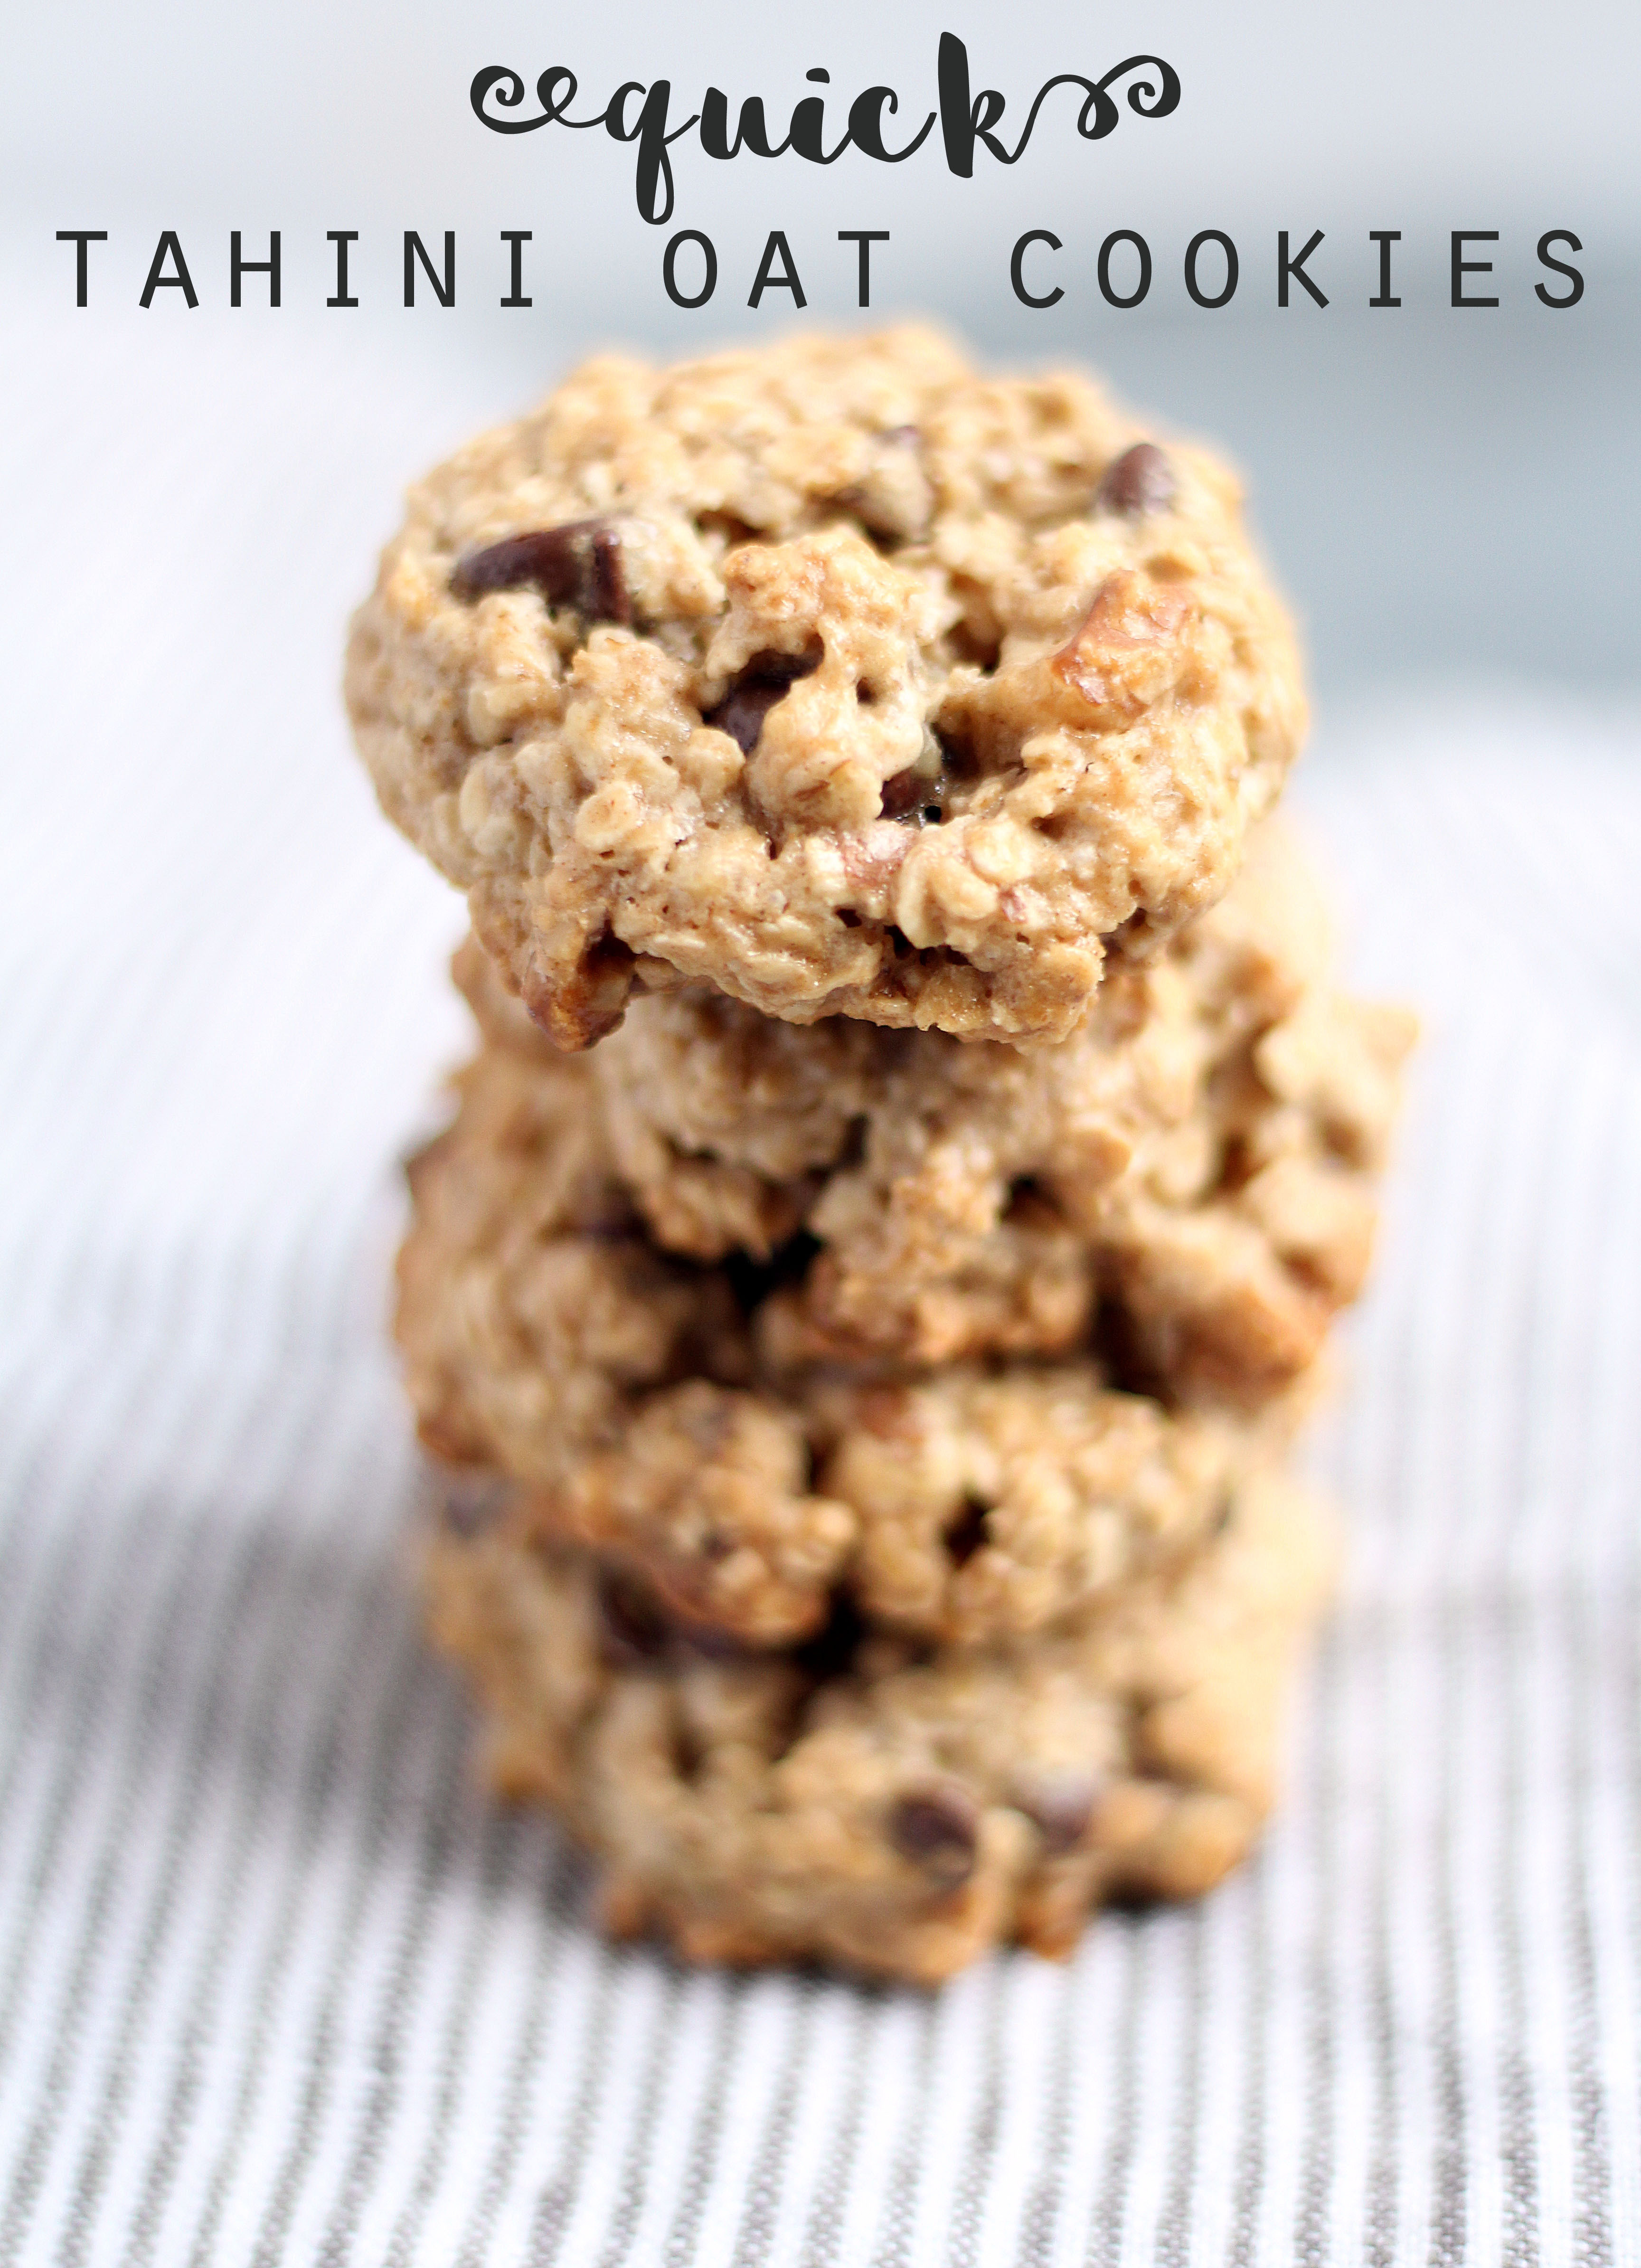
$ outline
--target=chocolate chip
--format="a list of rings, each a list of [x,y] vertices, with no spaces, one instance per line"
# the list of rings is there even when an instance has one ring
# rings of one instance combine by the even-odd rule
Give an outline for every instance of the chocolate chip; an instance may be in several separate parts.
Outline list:
[[[603,1568],[599,1572],[597,1594],[600,1619],[599,1638],[600,1653],[610,1666],[623,1668],[655,1660],[666,1649],[671,1633],[668,1625],[651,1595],[637,1580],[619,1569]]]
[[[971,1493],[965,1498],[962,1507],[950,1525],[944,1530],[942,1538],[947,1555],[954,1566],[962,1567],[988,1543],[987,1518],[990,1508],[983,1500]]]
[[[511,1491],[511,1484],[502,1476],[481,1469],[451,1472],[440,1476],[442,1491],[441,1515],[445,1526],[453,1533],[470,1540],[496,1524],[502,1515]]]
[[[752,684],[738,688],[703,719],[707,725],[727,733],[737,744],[744,756],[751,755],[758,743],[767,711],[785,696],[786,685]]]
[[[626,624],[631,622],[631,605],[625,584],[620,539],[612,529],[599,528],[592,534],[586,598],[581,608],[592,620]]]
[[[1086,1832],[1101,1786],[1097,1774],[1074,1766],[1043,1770],[1022,1778],[1012,1791],[1012,1803],[1037,1826],[1049,1852],[1061,1856],[1076,1847]]]
[[[1178,489],[1173,467],[1163,451],[1150,442],[1140,442],[1123,453],[1107,468],[1095,495],[1095,508],[1134,518],[1166,510],[1174,501]]]
[[[592,622],[631,622],[631,602],[625,585],[619,535],[604,520],[591,519],[521,534],[465,556],[453,571],[450,587],[456,597],[467,600],[494,592],[535,585],[551,604],[573,606]]]
[[[938,824],[942,821],[948,787],[944,775],[931,776],[913,766],[888,778],[881,792],[881,816],[917,824]]]
[[[799,656],[765,651],[754,655],[724,701],[703,717],[703,723],[732,736],[745,756],[751,755],[757,745],[768,711],[784,696],[792,682],[811,674],[818,666],[821,655],[818,647]]]
[[[980,1810],[966,1789],[954,1782],[942,1781],[905,1793],[893,1805],[888,1830],[896,1849],[946,1888],[956,1889],[968,1880],[975,1868]]]

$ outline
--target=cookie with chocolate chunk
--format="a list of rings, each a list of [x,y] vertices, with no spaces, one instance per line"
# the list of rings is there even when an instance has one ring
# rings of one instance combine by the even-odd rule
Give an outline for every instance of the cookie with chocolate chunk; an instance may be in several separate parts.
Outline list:
[[[471,1675],[489,1725],[490,1773],[504,1793],[550,1801],[600,1862],[606,1924],[622,1934],[659,1927],[688,1958],[752,1963],[813,1956],[864,1972],[932,1983],[996,1944],[1015,1939],[1051,1955],[1068,1952],[1090,1907],[1110,1896],[1195,1896],[1211,1887],[1248,1848],[1270,1800],[1284,1702],[1296,1658],[1326,1590],[1331,1549],[1307,1499],[1262,1474],[1238,1484],[1214,1536],[1187,1565],[1133,1584],[1031,1642],[929,1647],[864,1627],[844,1605],[811,1644],[762,1653],[705,1646],[651,1594],[588,1552],[541,1538],[519,1502],[475,1531],[467,1506],[429,1554],[430,1618],[436,1641]]]
[[[711,995],[651,1002],[589,1057],[557,1054],[469,948],[458,957],[488,1042],[460,1078],[456,1122],[411,1167],[414,1218],[401,1258],[400,1335],[423,1440],[448,1461],[502,1470],[529,1485],[538,1533],[592,1547],[645,1580],[677,1617],[746,1644],[783,1644],[813,1631],[840,1590],[872,1620],[926,1638],[969,1642],[1036,1631],[1200,1542],[1239,1476],[1285,1440],[1305,1398],[1328,1318],[1359,1280],[1403,1029],[1328,986],[1313,904],[1291,851],[1268,841],[1224,906],[1106,999],[1127,1004],[1057,1049],[1027,1052],[835,1022],[801,1033]]]
[[[387,813],[468,895],[475,932],[543,1030],[573,1050],[615,1027],[634,993],[688,981],[798,1024],[833,1015],[1012,1042],[1064,1038],[1089,1011],[1112,943],[1149,951],[1221,895],[1240,864],[1247,827],[1275,799],[1303,727],[1296,658],[1288,622],[1246,540],[1232,476],[1200,449],[1156,442],[1079,376],[998,380],[977,375],[937,335],[910,328],[862,339],[801,338],[662,370],[610,357],[579,370],[533,415],[478,439],[418,486],[351,634],[346,685],[356,734]]]
[[[1207,1394],[1255,1406],[1308,1368],[1332,1316],[1358,1290],[1371,1247],[1375,1190],[1411,1025],[1403,1012],[1350,999],[1332,982],[1326,922],[1314,880],[1291,838],[1269,823],[1255,833],[1246,872],[1224,901],[1147,963],[1112,974],[1079,1033],[1057,1048],[1036,1049],[880,1031],[845,1018],[795,1028],[700,986],[641,1001],[591,1058],[613,1168],[656,1245],[704,1263],[738,1256],[771,1268],[754,1328],[760,1359],[774,1372],[829,1360],[930,1366],[999,1354],[1062,1356],[1097,1336],[1132,1374],[1171,1395]],[[556,1057],[475,947],[458,955],[458,973],[491,1048],[551,1071]]]
[[[1133,1574],[1188,1550],[1219,1516],[1228,1489],[1287,1429],[1285,1404],[1252,1419],[1214,1410],[1172,1412],[1153,1398],[1118,1390],[1103,1362],[1085,1351],[1054,1365],[948,1366],[929,1377],[879,1364],[773,1368],[760,1352],[760,1314],[781,1286],[784,1263],[760,1268],[733,1256],[711,1266],[665,1254],[650,1237],[602,1148],[595,1087],[584,1062],[562,1058],[534,1064],[492,1049],[465,1072],[457,1123],[411,1165],[415,1219],[401,1256],[398,1328],[423,1441],[451,1464],[505,1473],[524,1484],[532,1533],[589,1547],[642,1580],[675,1618],[704,1634],[764,1646],[813,1634],[840,1592],[886,1624],[927,1637],[970,1639],[1044,1627]]]

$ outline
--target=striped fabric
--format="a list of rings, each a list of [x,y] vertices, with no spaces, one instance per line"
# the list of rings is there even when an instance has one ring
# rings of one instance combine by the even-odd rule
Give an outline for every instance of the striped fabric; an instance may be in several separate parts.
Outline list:
[[[319,688],[305,738],[266,675],[247,707],[247,662],[301,604],[267,580],[256,620],[204,543],[222,497],[200,478],[169,486],[162,452],[92,551],[62,534],[75,580],[40,597],[0,843],[0,2262],[719,2268],[1085,2264],[1634,2264],[1641,2260],[1641,733],[1631,725],[1470,704],[1365,725],[1316,757],[1296,794],[1339,878],[1361,981],[1417,1002],[1427,1022],[1372,1295],[1345,1336],[1340,1393],[1314,1452],[1350,1523],[1347,1581],[1297,1720],[1290,1797],[1258,1860],[1199,1907],[1099,1920],[1068,1967],[1000,1957],[931,1996],[792,1974],[686,1973],[653,1949],[607,1948],[585,1926],[585,1874],[548,1823],[487,1807],[471,1783],[462,1699],[419,1646],[401,1539],[416,1480],[380,1318],[399,1203],[391,1168],[461,1029],[438,972],[458,910],[371,812]],[[357,501],[273,451],[252,518],[282,559],[334,537]]]

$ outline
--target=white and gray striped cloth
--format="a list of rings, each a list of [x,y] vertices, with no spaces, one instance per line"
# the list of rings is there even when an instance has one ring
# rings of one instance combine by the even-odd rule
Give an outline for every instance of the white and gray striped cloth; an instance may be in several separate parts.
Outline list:
[[[1098,1920],[1067,1968],[1003,1956],[931,1996],[791,1974],[685,1973],[654,1949],[607,1948],[585,1926],[583,1874],[548,1823],[488,1808],[469,1777],[463,1701],[420,1648],[401,1543],[415,1469],[381,1322],[399,1202],[391,1168],[462,1027],[438,973],[459,911],[377,818],[342,752],[329,688],[340,593],[361,573],[357,496],[300,446],[314,416],[298,384],[259,398],[268,460],[247,475],[244,431],[167,400],[145,455],[82,476],[102,516],[55,515],[51,452],[22,460],[32,560],[0,848],[0,2262],[830,2268],[928,2264],[1641,2263],[1641,730],[1501,702],[1410,710],[1327,745],[1295,791],[1339,878],[1358,980],[1417,1003],[1426,1020],[1372,1297],[1345,1336],[1341,1392],[1314,1453],[1350,1524],[1345,1589],[1297,1718],[1289,1799],[1256,1862],[1198,1907]],[[40,410],[60,438],[83,378],[57,363]]]

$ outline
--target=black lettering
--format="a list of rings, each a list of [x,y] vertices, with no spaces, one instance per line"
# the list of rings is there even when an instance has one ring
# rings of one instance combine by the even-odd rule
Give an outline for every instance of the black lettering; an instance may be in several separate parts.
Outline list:
[[[1538,261],[1546,268],[1570,279],[1572,286],[1571,291],[1557,297],[1548,291],[1542,283],[1534,284],[1535,294],[1545,306],[1560,310],[1577,305],[1583,296],[1585,285],[1581,271],[1552,256],[1549,247],[1555,244],[1563,244],[1574,252],[1582,252],[1581,240],[1569,230],[1558,229],[1548,232],[1539,239],[1536,249]]]
[[[666,124],[671,91],[670,82],[662,78],[649,87],[634,127],[628,128],[623,121],[626,99],[630,93],[645,92],[641,82],[628,82],[616,91],[605,114],[606,130],[614,141],[637,141],[637,195],[639,211],[646,221],[658,225],[671,218],[674,205],[674,187],[668,145],[696,125],[701,114],[695,114],[669,135]]]
[[[578,88],[574,74],[560,65],[544,71],[535,85],[541,112],[534,117],[511,116],[525,101],[525,81],[509,66],[486,66],[470,81],[469,103],[482,125],[497,133],[518,136],[556,122],[578,131],[601,124],[614,140],[638,142],[637,198],[642,217],[653,224],[671,219],[675,199],[669,145],[697,125],[704,153],[722,163],[747,150],[768,158],[791,149],[808,162],[828,166],[851,144],[878,162],[899,163],[919,149],[938,120],[949,169],[960,178],[972,178],[975,144],[982,142],[1000,164],[1014,165],[1027,146],[1044,102],[1061,86],[1076,86],[1083,94],[1075,128],[1081,139],[1100,140],[1121,122],[1121,105],[1112,88],[1124,78],[1126,104],[1138,117],[1165,117],[1177,108],[1181,95],[1179,76],[1162,57],[1141,54],[1127,57],[1096,83],[1078,73],[1058,73],[1041,86],[1013,150],[995,132],[1006,109],[1005,98],[994,87],[972,90],[967,47],[955,34],[945,32],[938,43],[938,105],[903,148],[890,150],[884,141],[884,113],[898,114],[898,95],[890,85],[868,86],[850,104],[846,129],[835,148],[826,148],[825,96],[807,96],[794,105],[784,142],[771,145],[762,98],[743,99],[732,140],[727,98],[720,87],[707,88],[700,113],[669,132],[666,122],[671,82],[623,82],[597,116],[578,119],[567,115]],[[805,74],[810,81],[829,87],[830,73],[819,66]],[[644,97],[637,117],[629,125],[628,105],[633,96]]]
[[[1082,87],[1085,97],[1078,114],[1076,129],[1080,139],[1103,139],[1120,122],[1120,110],[1107,91],[1112,81],[1134,70],[1155,65],[1162,77],[1159,88],[1149,81],[1141,81],[1129,91],[1130,106],[1141,116],[1168,115],[1177,106],[1181,90],[1176,73],[1159,57],[1135,55],[1117,65],[1096,84],[1076,73],[1059,74],[1045,82],[1034,101],[1017,146],[1011,155],[988,136],[990,146],[1007,163],[1017,162],[1031,140],[1040,110],[1049,95],[1063,84]],[[1003,104],[998,97],[998,115]],[[1152,98],[1148,107],[1144,98]]]
[[[930,112],[915,138],[902,149],[892,152],[885,147],[882,136],[882,111],[886,100],[891,115],[898,113],[898,98],[894,89],[887,86],[872,86],[857,96],[849,113],[850,138],[865,155],[882,162],[900,163],[919,149],[937,122],[937,113]]]
[[[607,114],[601,112],[591,119],[574,121],[563,114],[578,90],[575,74],[564,66],[551,66],[538,77],[535,92],[543,107],[539,116],[512,121],[489,115],[485,105],[493,92],[497,103],[509,109],[518,107],[524,96],[524,82],[518,73],[506,67],[490,66],[478,72],[470,85],[469,101],[480,122],[493,131],[511,136],[529,132],[553,122],[561,122],[576,130],[603,123]]]
[[[1061,240],[1050,232],[1040,229],[1027,232],[1019,238],[1013,247],[1011,264],[1011,279],[1015,295],[1022,304],[1036,309],[1049,307],[1063,298],[1063,289],[1057,286],[1047,296],[1034,296],[1026,288],[1023,274],[1023,259],[1027,247],[1035,242],[1041,241],[1056,252],[1061,248]]]
[[[1492,272],[1492,261],[1468,261],[1462,257],[1463,248],[1473,241],[1498,241],[1498,231],[1453,231],[1451,237],[1451,305],[1455,307],[1498,307],[1500,302],[1497,297],[1469,297],[1465,294],[1462,278],[1468,273]]]
[[[1297,255],[1291,257],[1289,252],[1289,232],[1284,230],[1278,232],[1278,306],[1285,309],[1289,305],[1290,278],[1298,280],[1319,306],[1326,307],[1329,304],[1327,297],[1305,271],[1304,263],[1324,239],[1324,232],[1317,228]]]
[[[510,280],[509,293],[497,303],[503,307],[529,307],[534,305],[533,298],[522,294],[522,244],[533,240],[533,232],[526,231],[499,232],[501,240],[510,246]]]
[[[333,230],[327,232],[327,239],[336,246],[336,262],[335,291],[325,303],[331,307],[357,307],[359,304],[357,298],[350,296],[348,271],[349,261],[348,246],[357,239],[358,232]]]
[[[839,241],[854,241],[858,247],[858,306],[864,308],[870,306],[870,246],[876,241],[890,241],[890,232],[887,231],[838,231]]]
[[[1146,239],[1130,230],[1118,230],[1108,235],[1100,247],[1097,266],[1098,284],[1102,297],[1113,307],[1128,308],[1142,303],[1150,290],[1152,273],[1152,257]],[[1135,247],[1138,257],[1139,269],[1137,288],[1127,297],[1119,296],[1111,287],[1110,265],[1112,254],[1117,245],[1127,242]]]
[[[668,298],[678,306],[688,309],[701,306],[710,299],[716,286],[717,267],[715,248],[710,238],[700,231],[688,229],[676,232],[669,240],[663,257],[663,281]],[[702,291],[694,297],[688,297],[677,287],[675,265],[679,250],[686,242],[700,245],[704,258],[704,280]]]
[[[1184,264],[1184,276],[1188,293],[1196,306],[1208,309],[1218,308],[1229,303],[1237,288],[1240,269],[1236,247],[1228,235],[1218,230],[1203,230],[1194,236],[1188,247]],[[1208,296],[1198,286],[1196,272],[1198,258],[1203,247],[1211,241],[1223,247],[1225,261],[1225,280],[1222,291],[1216,296]]]
[[[799,101],[793,108],[789,127],[788,144],[795,153],[810,162],[824,166],[833,162],[850,144],[850,133],[846,131],[842,141],[829,154],[824,151],[824,97],[811,97]],[[817,68],[806,73],[806,79],[829,84],[829,72]]]
[[[570,120],[565,114],[579,89],[575,72],[563,66],[551,66],[539,77],[535,91],[543,108],[541,117],[506,129],[510,131],[527,130],[552,122],[562,122],[573,130],[589,129],[605,122],[605,112],[581,121]]]
[[[166,231],[160,236],[139,303],[143,309],[149,309],[157,288],[179,288],[184,292],[189,309],[196,309],[198,301],[176,232]],[[163,273],[164,263],[168,257],[175,261],[175,273]]]
[[[807,303],[796,271],[784,232],[772,230],[769,233],[747,305],[750,308],[758,309],[765,289],[772,288],[788,289],[792,292],[794,307],[802,309]],[[775,273],[773,265],[777,250],[782,262],[780,273]]]
[[[1168,116],[1178,106],[1181,90],[1178,75],[1161,57],[1137,55],[1123,60],[1095,84],[1077,73],[1058,74],[1045,82],[1036,95],[1016,147],[1012,151],[990,130],[1000,122],[1005,107],[1004,96],[990,88],[971,100],[968,53],[964,42],[950,33],[941,34],[938,55],[938,87],[941,122],[949,169],[961,178],[972,177],[974,143],[982,140],[1001,163],[1013,165],[1027,147],[1043,102],[1061,85],[1077,85],[1085,92],[1076,126],[1080,137],[1094,141],[1109,134],[1120,121],[1120,108],[1109,92],[1112,83],[1133,70],[1154,67],[1159,77],[1137,81],[1128,92],[1129,107],[1139,116]]]
[[[241,232],[235,230],[231,232],[231,306],[235,308],[241,306],[241,282],[246,273],[267,273],[269,277],[269,306],[275,309],[281,306],[281,272],[280,231],[270,232],[269,260],[261,262],[244,261],[241,254]]]
[[[1371,231],[1369,234],[1370,240],[1377,243],[1380,248],[1379,292],[1368,303],[1371,306],[1398,307],[1402,305],[1400,297],[1391,295],[1391,245],[1401,240],[1401,231]]]
[[[76,306],[82,308],[87,306],[88,267],[87,245],[92,241],[107,241],[107,231],[58,231],[55,237],[57,241],[70,241],[76,244]]]
[[[416,268],[418,260],[441,306],[448,308],[455,303],[455,244],[454,231],[445,232],[443,275],[435,269],[423,242],[416,231],[405,231],[403,243],[403,304],[407,308],[415,305]]]
[[[971,100],[968,60],[965,42],[950,33],[942,33],[938,44],[937,77],[940,121],[949,170],[960,178],[972,178],[975,142],[982,141],[1004,163],[1013,162],[1011,154],[990,130],[1000,119],[1005,107],[1004,97],[990,88]]]
[[[772,147],[769,142],[762,99],[748,97],[740,106],[734,143],[727,140],[727,101],[721,90],[711,86],[704,96],[700,122],[700,141],[708,156],[723,161],[734,158],[743,147],[763,158],[780,155],[789,146],[786,141]]]

